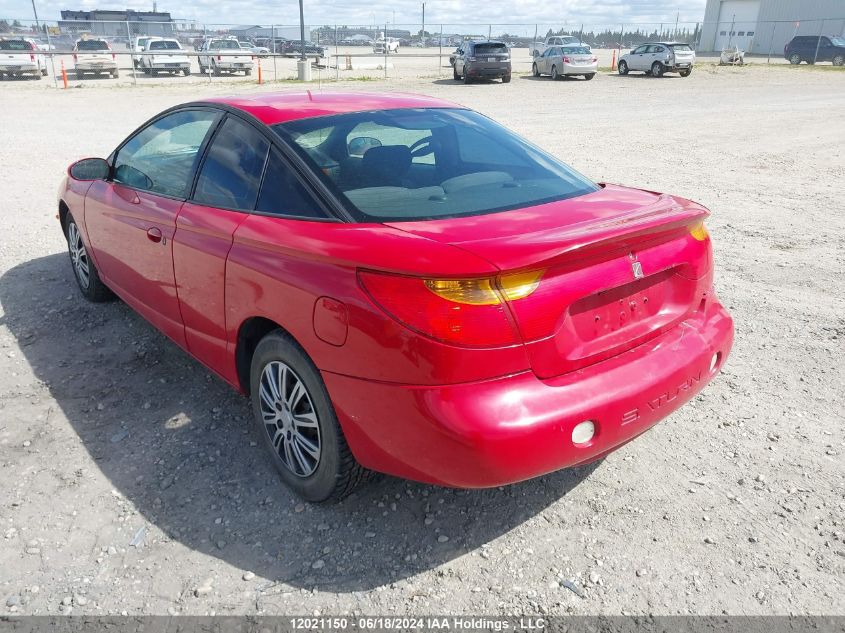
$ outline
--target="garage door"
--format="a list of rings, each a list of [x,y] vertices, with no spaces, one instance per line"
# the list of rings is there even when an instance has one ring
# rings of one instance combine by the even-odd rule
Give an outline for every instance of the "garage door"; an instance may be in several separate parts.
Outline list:
[[[760,0],[724,0],[721,4],[715,42],[715,50],[720,51],[726,48],[731,48],[735,46],[742,50],[750,50],[752,41],[756,33],[756,29]]]

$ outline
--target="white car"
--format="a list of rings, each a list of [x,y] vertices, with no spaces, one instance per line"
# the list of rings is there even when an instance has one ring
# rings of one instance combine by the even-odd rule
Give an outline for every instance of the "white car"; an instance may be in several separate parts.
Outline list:
[[[399,47],[399,42],[397,39],[388,37],[384,39],[380,38],[373,43],[373,52],[378,54],[391,53],[398,53]]]
[[[225,73],[244,72],[245,76],[250,76],[253,65],[253,53],[242,50],[237,40],[225,38],[207,40],[201,47],[198,58],[200,72],[204,74],[209,71],[216,76]]]
[[[75,66],[75,73],[78,79],[82,79],[86,73],[98,75],[108,73],[115,79],[119,76],[118,65],[115,55],[112,51],[108,42],[103,39],[84,39],[76,41],[73,51],[73,55]]]
[[[549,75],[554,79],[569,76],[582,76],[587,80],[591,80],[598,71],[598,59],[587,47],[579,46],[561,46],[548,48],[542,55],[535,57],[532,66],[532,76]]]
[[[627,75],[629,71],[642,71],[655,77],[660,77],[667,72],[677,72],[683,77],[690,76],[695,62],[695,53],[687,43],[665,42],[654,42],[642,44],[620,58],[618,65],[618,71],[620,75]]]
[[[0,41],[0,76],[19,77],[30,75],[39,80],[47,74],[45,58],[40,52],[35,42],[29,39],[9,39]]]
[[[155,76],[160,72],[166,72],[172,74],[182,73],[186,76],[190,76],[190,61],[177,39],[166,39],[162,38],[149,41],[141,58],[140,67],[144,73]]]
[[[160,39],[156,36],[138,36],[133,40],[131,48],[133,52],[132,59],[133,67],[140,68],[141,61],[143,57],[140,53],[144,51],[149,42],[156,39]]]

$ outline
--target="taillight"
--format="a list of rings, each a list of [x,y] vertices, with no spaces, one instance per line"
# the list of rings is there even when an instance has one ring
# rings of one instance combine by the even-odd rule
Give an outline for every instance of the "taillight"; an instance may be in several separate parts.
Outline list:
[[[521,273],[504,275],[497,278],[451,279],[426,279],[360,271],[359,276],[362,285],[377,305],[404,325],[419,333],[443,342],[472,347],[486,347],[510,345],[520,341],[506,306],[506,301],[514,301],[528,296],[538,287],[542,272]]]
[[[222,55],[218,54],[217,59],[217,61],[221,61],[222,59]]]
[[[563,62],[568,64],[569,62],[570,64],[570,58],[568,56],[564,56],[563,58]]]
[[[113,52],[112,55],[113,60],[116,60],[116,53]]]
[[[35,62],[35,55],[36,54],[32,53],[30,55],[30,60],[33,62]]]
[[[73,60],[76,62],[78,60],[78,56],[75,52],[73,55]]]
[[[692,227],[690,231],[690,235],[695,239],[699,241],[704,241],[709,237],[709,233],[706,228],[703,222],[700,222]]]
[[[598,61],[598,58],[595,56],[593,56],[591,61],[594,63]]]
[[[474,56],[470,56],[467,61],[474,62],[478,59]]]

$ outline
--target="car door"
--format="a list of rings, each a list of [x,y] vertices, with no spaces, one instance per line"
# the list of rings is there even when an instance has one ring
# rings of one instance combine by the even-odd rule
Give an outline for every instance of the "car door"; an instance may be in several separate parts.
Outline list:
[[[201,361],[225,377],[226,353],[226,331],[224,289],[226,261],[236,229],[255,208],[270,142],[256,127],[233,114],[228,114],[216,130],[200,163],[193,193],[178,215],[173,243],[173,266],[180,309],[185,328],[187,349]]]
[[[818,54],[815,58],[815,61],[819,62],[828,61],[832,61],[833,57],[833,48],[831,40],[827,36],[822,36],[818,44]]]
[[[636,48],[631,54],[631,60],[629,66],[630,69],[637,70],[645,70],[649,68],[646,62],[646,52],[650,46],[644,45]]]
[[[180,313],[173,270],[172,242],[178,214],[188,193],[202,148],[220,114],[212,109],[191,108],[169,113],[157,118],[138,131],[119,147],[113,155],[111,180],[93,182],[88,192],[85,205],[85,222],[96,263],[106,283],[130,305],[180,345],[185,346],[184,329]]]

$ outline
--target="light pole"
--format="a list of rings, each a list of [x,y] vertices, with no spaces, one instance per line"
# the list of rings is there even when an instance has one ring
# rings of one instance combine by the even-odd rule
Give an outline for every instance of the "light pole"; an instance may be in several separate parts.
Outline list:
[[[32,0],[32,4],[36,25],[36,31],[38,32],[40,31],[40,27],[38,15],[35,0]]]
[[[301,37],[301,45],[300,58],[297,63],[298,71],[298,79],[302,81],[310,81],[311,77],[311,68],[305,52],[305,30],[304,15],[303,0],[299,0],[300,25]]]

